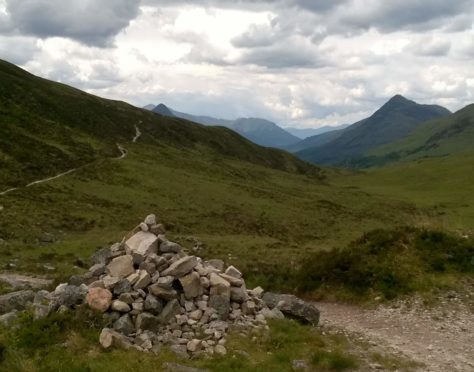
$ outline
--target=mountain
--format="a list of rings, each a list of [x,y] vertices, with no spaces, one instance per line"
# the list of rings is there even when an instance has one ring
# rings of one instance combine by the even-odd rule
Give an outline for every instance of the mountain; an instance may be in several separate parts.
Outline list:
[[[297,137],[292,135],[274,123],[270,121],[258,118],[240,118],[231,123],[230,128],[234,130],[243,136],[260,145],[270,147],[284,148],[299,141]]]
[[[194,152],[197,157],[200,153],[211,154],[216,158],[232,159],[290,172],[313,174],[319,173],[318,169],[283,151],[261,147],[252,143],[233,131],[225,128],[203,126],[179,118],[162,116],[132,106],[123,102],[104,99],[65,85],[37,77],[7,62],[0,60],[0,185],[2,189],[26,184],[32,181],[105,159],[116,157],[120,155],[117,144],[130,143],[135,134],[137,125],[142,133],[140,143],[157,151],[168,149],[179,149]]]
[[[165,116],[169,117],[173,117],[175,116],[171,110],[165,105],[163,104],[159,104],[151,110],[151,111],[159,114]]]
[[[156,106],[152,104],[147,104],[149,105],[144,106],[143,109],[147,110],[152,111]]]
[[[394,142],[407,136],[418,126],[425,121],[450,115],[449,110],[437,105],[423,105],[407,99],[397,94],[371,116],[356,123],[344,129],[333,138],[308,148],[299,151],[295,153],[301,158],[315,163],[349,167],[360,166],[359,158],[363,157],[372,150],[380,146]]]
[[[274,123],[265,119],[255,118],[241,118],[234,120],[221,119],[208,116],[202,116],[189,114],[170,109],[161,103],[152,110],[166,116],[174,116],[198,123],[205,125],[222,126],[232,129],[244,137],[261,146],[285,149],[286,147],[299,141],[299,138],[289,133]]]
[[[202,116],[183,113],[175,110],[172,110],[173,114],[177,117],[205,125],[222,126],[230,128],[231,124],[232,124],[233,120],[221,119],[208,116]]]
[[[420,125],[408,136],[400,140],[374,149],[358,160],[361,165],[381,165],[395,161],[403,161],[434,157],[442,157],[472,152],[474,152],[474,104],[471,104],[447,117],[426,122]]]
[[[325,126],[318,128],[302,128],[284,127],[283,129],[290,133],[291,134],[303,140],[309,137],[315,136],[328,132],[343,129],[349,126],[351,124],[342,124],[344,125],[332,126]]]

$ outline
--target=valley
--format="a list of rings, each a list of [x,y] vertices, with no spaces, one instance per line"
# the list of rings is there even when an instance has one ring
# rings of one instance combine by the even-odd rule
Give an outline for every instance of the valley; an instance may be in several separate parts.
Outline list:
[[[243,270],[249,286],[261,285],[267,290],[294,292],[310,300],[324,301],[320,308],[332,313],[328,334],[291,323],[274,324],[271,339],[255,340],[263,348],[254,350],[237,335],[229,341],[262,363],[253,368],[250,362],[239,361],[242,371],[272,365],[287,370],[290,360],[301,356],[298,347],[321,351],[319,358],[337,358],[352,367],[356,362],[344,358],[348,355],[356,359],[361,369],[376,369],[378,364],[389,370],[416,370],[419,363],[429,362],[410,352],[410,339],[399,354],[388,347],[369,348],[357,335],[362,329],[347,324],[351,315],[336,317],[348,308],[339,302],[351,302],[361,306],[375,306],[379,300],[390,306],[398,299],[418,293],[424,300],[436,302],[445,291],[467,291],[467,304],[471,299],[471,272],[451,268],[439,273],[416,273],[417,286],[407,292],[386,293],[374,287],[362,296],[345,289],[324,284],[310,289],[308,277],[301,277],[301,268],[319,254],[350,248],[374,232],[394,236],[406,226],[435,234],[440,231],[465,250],[463,254],[469,255],[474,225],[474,197],[471,191],[473,154],[466,145],[459,153],[405,160],[384,167],[361,170],[334,168],[307,163],[284,151],[260,147],[228,129],[199,125],[183,119],[166,117],[119,102],[102,99],[59,84],[40,79],[2,61],[0,72],[5,89],[1,90],[0,186],[7,192],[0,195],[0,265],[7,274],[24,273],[53,279],[55,285],[67,281],[71,275],[83,273],[91,255],[98,249],[108,246],[127,234],[144,215],[155,212],[166,225],[167,235],[192,253],[195,248],[202,258],[219,258]],[[68,351],[66,361],[78,366],[85,362],[72,354],[85,351],[93,353],[90,364],[96,368],[124,363],[130,371],[136,367],[134,355],[121,351],[106,354],[88,346],[88,337],[96,341],[96,330],[87,328],[67,334],[75,352]],[[12,366],[21,358],[24,371],[43,358],[39,354],[25,355],[27,349],[5,347],[9,350],[7,365]],[[56,368],[61,350],[56,344],[47,346],[44,368]],[[277,345],[284,333],[295,346],[287,356]],[[367,333],[372,344],[388,336],[380,331],[375,336]],[[221,360],[213,367],[231,370],[229,359]],[[413,148],[408,135],[398,147],[403,150]],[[445,133],[451,133],[449,118],[441,119]],[[20,103],[28,93],[31,106],[27,111]],[[312,341],[310,347],[297,336],[299,331]],[[142,362],[150,366],[155,362],[147,355]],[[276,353],[274,359],[267,359],[266,349]],[[175,357],[163,354],[163,361],[174,361]],[[408,247],[410,240],[400,234],[400,239]],[[370,317],[369,313],[357,310],[359,315]],[[402,263],[409,264],[412,257],[407,256]],[[8,288],[0,286],[0,292],[9,292]],[[34,322],[24,329],[36,329]],[[8,346],[8,340],[0,339],[0,343]],[[48,130],[37,131],[41,124]]]

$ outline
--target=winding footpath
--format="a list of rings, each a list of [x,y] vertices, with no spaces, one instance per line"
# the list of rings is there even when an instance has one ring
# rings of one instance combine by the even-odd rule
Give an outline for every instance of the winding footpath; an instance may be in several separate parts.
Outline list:
[[[81,168],[88,166],[93,163],[89,163],[84,165],[80,167],[71,169],[54,176],[39,180],[34,181],[24,186],[26,188],[39,184],[45,183],[62,177],[72,173],[76,171]],[[114,159],[120,160],[123,159],[127,156],[127,150],[121,145],[118,142],[116,145],[121,154],[120,156]],[[142,134],[139,129],[138,125],[135,125],[135,129],[136,133],[132,140],[134,144]],[[19,189],[19,187],[15,188],[11,188],[4,191],[0,192],[0,196],[2,196]],[[142,123],[140,121],[138,124]]]

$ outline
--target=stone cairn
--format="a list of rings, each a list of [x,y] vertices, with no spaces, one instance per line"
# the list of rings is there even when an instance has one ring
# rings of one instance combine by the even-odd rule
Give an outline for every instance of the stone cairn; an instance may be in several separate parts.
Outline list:
[[[269,329],[265,320],[272,318],[281,319],[286,315],[316,325],[319,319],[319,312],[314,306],[291,295],[280,295],[262,291],[261,286],[248,291],[241,272],[233,266],[226,267],[222,260],[216,259],[206,261],[198,257],[186,254],[181,246],[166,239],[164,226],[158,223],[155,215],[150,215],[120,243],[98,251],[93,256],[94,265],[85,274],[71,277],[69,284],[60,284],[54,292],[41,291],[36,294],[33,305],[36,318],[44,317],[53,310],[75,307],[85,302],[93,309],[104,314],[110,320],[111,328],[103,328],[100,335],[100,343],[105,348],[115,347],[128,349],[132,348],[158,353],[163,345],[169,346],[171,350],[182,356],[205,354],[226,354],[226,333],[231,329],[242,331]]]

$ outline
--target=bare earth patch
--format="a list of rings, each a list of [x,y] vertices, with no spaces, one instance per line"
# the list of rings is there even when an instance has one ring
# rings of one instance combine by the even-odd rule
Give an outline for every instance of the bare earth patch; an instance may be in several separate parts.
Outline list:
[[[455,295],[448,295],[434,307],[425,307],[420,299],[415,299],[408,302],[400,301],[389,306],[381,305],[374,309],[366,309],[354,306],[332,303],[316,303],[317,307],[321,310],[321,327],[340,329],[349,335],[358,339],[367,341],[370,346],[385,350],[389,353],[406,357],[422,365],[414,370],[427,371],[474,371],[474,308],[472,304],[472,295],[462,299]]]

